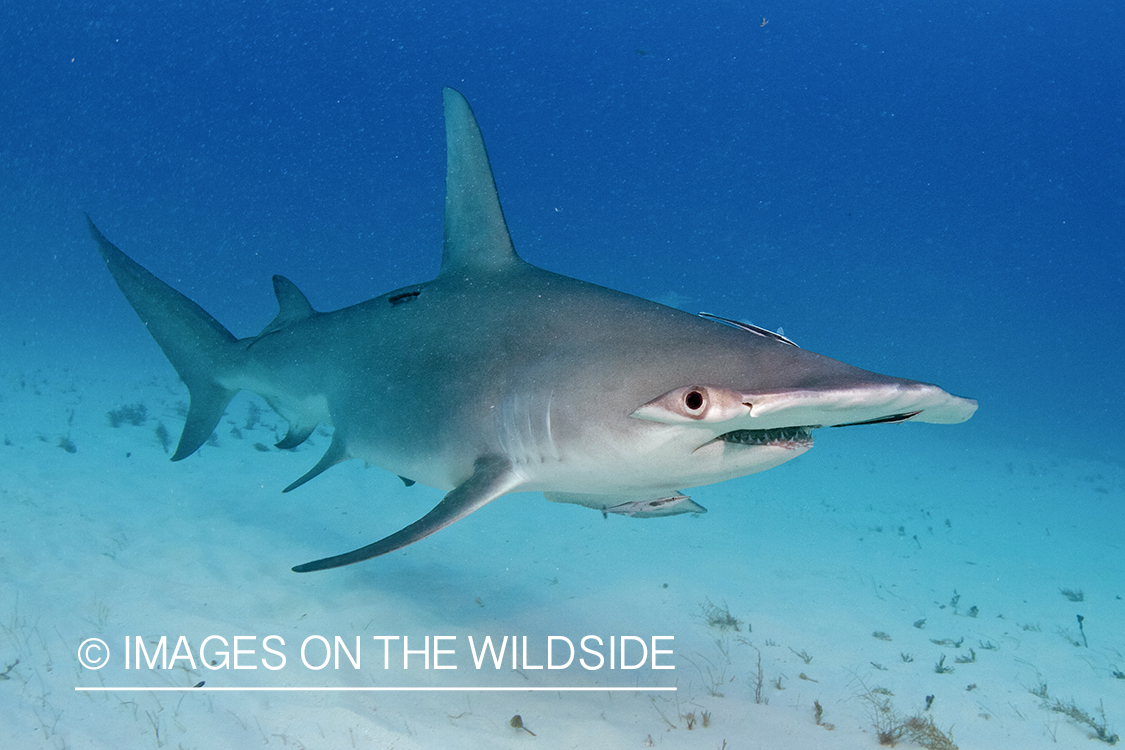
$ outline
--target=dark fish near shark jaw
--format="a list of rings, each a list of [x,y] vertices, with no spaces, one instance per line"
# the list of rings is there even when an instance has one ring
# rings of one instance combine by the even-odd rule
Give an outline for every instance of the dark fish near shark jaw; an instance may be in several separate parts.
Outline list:
[[[680,490],[758,472],[787,461],[812,447],[812,431],[821,427],[918,421],[951,424],[967,420],[977,402],[951,395],[934,385],[871,373],[801,349],[780,334],[711,314],[694,315],[537,268],[518,257],[512,245],[477,121],[463,95],[446,88],[447,175],[442,264],[438,277],[341,310],[318,312],[290,280],[273,277],[280,313],[259,335],[239,340],[207,313],[121,252],[90,222],[90,230],[114,279],[189,389],[190,407],[173,461],[189,457],[209,438],[233,396],[243,388],[257,393],[290,424],[278,448],[295,448],[321,424],[333,426],[332,443],[318,463],[284,490],[294,490],[337,463],[355,458],[448,493],[417,522],[362,548],[294,567],[301,573],[341,566],[392,552],[440,530],[507,493],[539,490],[550,500],[584,505],[603,512],[642,518],[705,512]]]
[[[800,426],[779,428],[764,430],[736,430],[720,435],[718,439],[731,443],[736,443],[744,445],[778,445],[791,448],[806,447],[811,447],[813,440],[812,431],[819,426]]]

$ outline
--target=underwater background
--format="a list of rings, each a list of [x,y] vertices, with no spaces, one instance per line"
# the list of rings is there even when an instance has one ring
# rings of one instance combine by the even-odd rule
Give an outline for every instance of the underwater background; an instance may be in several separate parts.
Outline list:
[[[1040,627],[1065,652],[1078,648],[1074,612],[1106,625],[1099,655],[1066,679],[1082,711],[1125,726],[1122,557],[1125,444],[1119,425],[1125,364],[1125,8],[1118,2],[550,3],[32,2],[0,8],[0,477],[3,481],[0,559],[4,632],[0,705],[41,707],[0,720],[6,747],[103,747],[142,733],[153,746],[227,746],[159,709],[69,694],[93,679],[72,658],[87,621],[121,635],[160,630],[161,615],[231,596],[250,608],[228,622],[263,631],[293,613],[262,591],[316,608],[327,624],[339,608],[415,611],[387,628],[449,617],[450,632],[539,632],[566,621],[578,632],[621,617],[621,602],[647,584],[681,586],[675,623],[704,628],[712,604],[742,620],[776,618],[777,668],[799,681],[778,610],[810,623],[860,621],[868,606],[802,578],[808,571],[884,565],[884,575],[937,576],[924,600],[947,614],[954,589],[966,594],[965,547],[1009,572],[979,577],[980,587],[1025,603],[1032,589],[1051,603]],[[930,382],[981,403],[968,424],[833,430],[811,454],[775,471],[713,488],[706,517],[611,524],[525,495],[390,559],[330,577],[294,577],[287,566],[371,540],[428,510],[433,492],[396,509],[402,490],[386,472],[341,466],[289,497],[277,493],[314,463],[319,447],[293,457],[220,436],[219,448],[172,466],[152,433],[158,420],[176,439],[185,390],[106,272],[82,216],[86,211],[110,240],[241,336],[254,335],[276,315],[271,274],[292,278],[318,310],[333,310],[433,276],[440,260],[445,161],[441,87],[464,92],[480,121],[516,250],[532,264],[668,304],[779,328],[803,347],[869,370]],[[840,720],[831,734],[809,720],[813,693],[778,692],[767,714],[742,675],[743,708],[710,707],[716,721],[698,747],[785,747],[794,732],[817,731],[802,746],[876,747],[876,736]],[[992,717],[1019,697],[1034,731],[946,717],[962,747],[1067,745],[1096,730],[1033,692],[1048,668],[996,673]],[[643,697],[651,730],[610,715],[611,734],[556,708],[573,742],[595,735],[609,748],[696,742],[680,710]],[[621,628],[675,631],[685,644],[695,695],[720,700],[707,689],[711,634],[682,635],[664,609]],[[100,508],[147,515],[126,536],[144,551],[123,573],[108,567]],[[532,739],[505,723],[514,710],[496,707],[504,722],[469,732],[443,707],[439,740],[467,747]],[[812,561],[834,533],[822,516],[849,512],[847,535],[894,538],[886,561],[860,547],[837,550],[846,564]],[[401,747],[427,746],[410,699],[400,699],[407,732],[382,709],[376,721]],[[860,687],[842,678],[838,704],[869,714],[879,670]],[[184,605],[169,577],[189,560],[208,571]],[[108,411],[139,402],[151,413],[133,433],[106,420]],[[930,559],[925,535],[969,526],[972,534]],[[754,576],[776,556],[792,555],[792,575],[768,585]],[[569,594],[519,594],[530,579],[566,584],[571,574]],[[502,554],[481,540],[500,523],[511,537]],[[1079,586],[1089,595],[1089,610],[1060,609]],[[859,590],[881,590],[867,570],[851,578]],[[311,724],[341,708],[306,705]],[[873,660],[839,658],[853,676]],[[825,650],[845,636],[817,632]],[[496,599],[508,607],[480,619]],[[480,580],[494,593],[467,593]]]

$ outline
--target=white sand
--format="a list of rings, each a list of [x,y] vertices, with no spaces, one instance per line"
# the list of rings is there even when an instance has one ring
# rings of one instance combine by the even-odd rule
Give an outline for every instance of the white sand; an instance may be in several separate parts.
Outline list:
[[[99,378],[83,368],[24,370],[9,365],[0,375],[0,604],[0,746],[15,748],[479,747],[878,748],[868,697],[889,698],[898,713],[928,716],[963,748],[1090,747],[1089,730],[1048,709],[1029,690],[1045,683],[1050,695],[1125,728],[1125,643],[1122,539],[1125,468],[991,442],[978,421],[955,427],[904,425],[827,431],[813,452],[779,469],[692,493],[709,514],[658,520],[606,519],[588,509],[550,504],[533,494],[505,497],[445,531],[393,555],[337,571],[298,576],[289,566],[365,544],[423,515],[440,495],[355,463],[337,467],[290,495],[279,490],[313,464],[328,442],[321,435],[294,453],[255,450],[278,439],[278,418],[266,411],[259,426],[244,428],[252,399],[240,395],[218,432],[219,445],[173,465],[154,437],[158,421],[177,439],[186,394],[167,368],[111,370]],[[674,670],[474,670],[466,638],[528,636],[534,664],[550,635],[581,636],[674,635]],[[185,636],[195,646],[209,635],[282,635],[290,662],[280,670],[123,669],[123,639]],[[201,681],[210,687],[262,686],[537,687],[678,687],[676,692],[75,692],[75,686],[189,686]],[[457,670],[402,669],[398,659],[385,671],[375,635],[455,635]],[[363,667],[312,671],[299,664],[299,642],[314,634],[363,638]],[[99,636],[115,653],[99,672],[79,666],[78,645]],[[142,426],[109,426],[108,410],[144,402],[149,416]],[[741,631],[711,628],[702,615],[706,602],[729,609]],[[760,705],[754,701],[758,649],[764,680]],[[1082,589],[1086,601],[1070,602],[1059,589]],[[1081,613],[1089,646],[1075,646]],[[814,700],[833,730],[814,724]],[[508,725],[517,713],[536,737]],[[68,454],[58,443],[67,434],[77,450]],[[941,655],[953,673],[934,672]]]

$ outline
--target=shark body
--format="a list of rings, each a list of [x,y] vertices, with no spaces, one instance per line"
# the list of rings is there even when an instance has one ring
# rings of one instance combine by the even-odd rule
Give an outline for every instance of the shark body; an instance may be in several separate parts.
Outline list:
[[[581,504],[606,512],[645,518],[705,510],[679,491],[772,468],[808,450],[816,428],[868,423],[914,421],[958,424],[973,415],[977,402],[950,395],[937,386],[868,372],[801,349],[780,335],[712,315],[695,315],[541,269],[522,260],[512,246],[478,123],[463,95],[446,88],[447,177],[442,265],[437,277],[334,312],[317,312],[291,281],[274,276],[279,315],[256,336],[239,340],[191,300],[166,285],[111,244],[90,221],[90,230],[114,278],[189,389],[190,409],[172,461],[190,456],[209,438],[233,396],[242,388],[256,392],[290,424],[279,448],[297,447],[321,424],[333,426],[332,444],[318,463],[285,490],[293,490],[339,462],[356,458],[448,493],[432,511],[405,528],[355,551],[296,566],[297,573],[332,568],[385,554],[428,536],[508,492],[541,491],[551,500]]]

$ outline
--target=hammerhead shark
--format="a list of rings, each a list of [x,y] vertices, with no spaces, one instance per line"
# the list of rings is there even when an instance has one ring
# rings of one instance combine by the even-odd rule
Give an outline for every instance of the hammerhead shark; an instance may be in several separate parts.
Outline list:
[[[289,424],[278,449],[291,449],[306,441],[319,425],[332,426],[331,444],[317,463],[284,491],[294,490],[341,461],[357,458],[448,494],[423,518],[363,548],[293,567],[296,572],[323,570],[381,556],[423,539],[509,492],[540,491],[551,501],[575,503],[609,513],[644,518],[705,511],[681,491],[769,469],[808,451],[815,428],[913,421],[948,424],[965,422],[978,407],[975,401],[951,395],[935,385],[875,374],[802,349],[782,335],[739,321],[703,313],[697,315],[541,269],[521,259],[514,251],[480,129],[467,99],[448,87],[444,92],[447,162],[442,261],[437,277],[334,312],[318,312],[289,279],[272,277],[280,313],[256,336],[238,339],[199,306],[163,282],[111,244],[88,218],[90,230],[116,283],[187,386],[191,405],[172,461],[188,458],[211,436],[236,392],[253,390]]]

